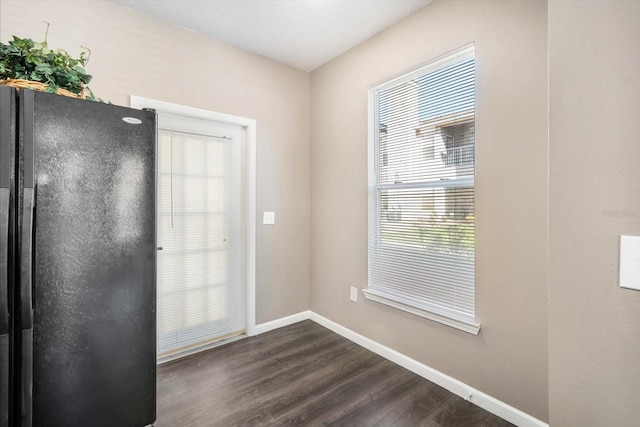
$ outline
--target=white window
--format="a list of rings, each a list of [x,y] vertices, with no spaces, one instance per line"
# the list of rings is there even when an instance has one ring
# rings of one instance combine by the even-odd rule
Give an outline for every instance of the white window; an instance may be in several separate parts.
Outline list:
[[[367,298],[476,334],[480,329],[475,319],[474,202],[475,140],[475,57],[473,45],[468,45],[403,75],[384,82],[372,88],[369,93],[369,280],[365,294]]]

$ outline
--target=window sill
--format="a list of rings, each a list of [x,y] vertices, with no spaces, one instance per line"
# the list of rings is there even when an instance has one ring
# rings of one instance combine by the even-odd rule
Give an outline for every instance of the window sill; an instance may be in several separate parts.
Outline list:
[[[363,293],[368,300],[374,301],[430,320],[455,328],[473,335],[478,335],[481,325],[474,322],[470,322],[445,316],[413,306],[407,304],[391,298],[380,292],[369,289],[362,289]]]

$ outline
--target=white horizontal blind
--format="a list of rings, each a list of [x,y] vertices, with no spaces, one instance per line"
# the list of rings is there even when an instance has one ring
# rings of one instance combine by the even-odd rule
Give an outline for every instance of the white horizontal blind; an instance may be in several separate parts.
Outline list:
[[[432,62],[403,76],[384,83],[372,89],[370,93],[372,102],[369,156],[369,281],[367,293],[408,307],[475,326],[474,231],[475,109],[475,70],[474,47],[470,45]]]
[[[241,181],[240,144],[229,137],[183,132],[176,130],[160,129],[158,140],[159,151],[158,220],[158,245],[162,247],[158,254],[158,352],[169,352],[189,346],[207,342],[243,329],[242,276]]]

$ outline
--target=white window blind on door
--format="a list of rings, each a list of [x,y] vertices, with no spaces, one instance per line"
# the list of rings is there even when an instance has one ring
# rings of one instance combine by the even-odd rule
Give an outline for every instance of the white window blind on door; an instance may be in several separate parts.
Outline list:
[[[369,282],[364,294],[369,298],[474,333],[479,330],[475,320],[474,228],[475,224],[474,190],[475,156],[475,65],[474,47],[470,45],[435,60],[402,76],[383,83],[370,90],[369,192]]]
[[[224,129],[200,133],[187,132],[175,129],[163,129],[161,116],[158,140],[159,171],[158,200],[158,244],[162,249],[158,251],[158,352],[165,352],[205,343],[244,330],[243,294],[243,252],[241,182],[242,173],[241,146],[235,134]]]

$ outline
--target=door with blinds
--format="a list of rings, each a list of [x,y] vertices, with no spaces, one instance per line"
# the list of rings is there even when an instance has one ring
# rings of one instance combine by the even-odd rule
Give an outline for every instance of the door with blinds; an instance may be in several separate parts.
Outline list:
[[[242,129],[236,126],[183,116],[160,113],[158,119],[158,198],[157,202],[158,222],[158,356],[162,357],[244,333],[244,255],[242,176],[243,166]]]

